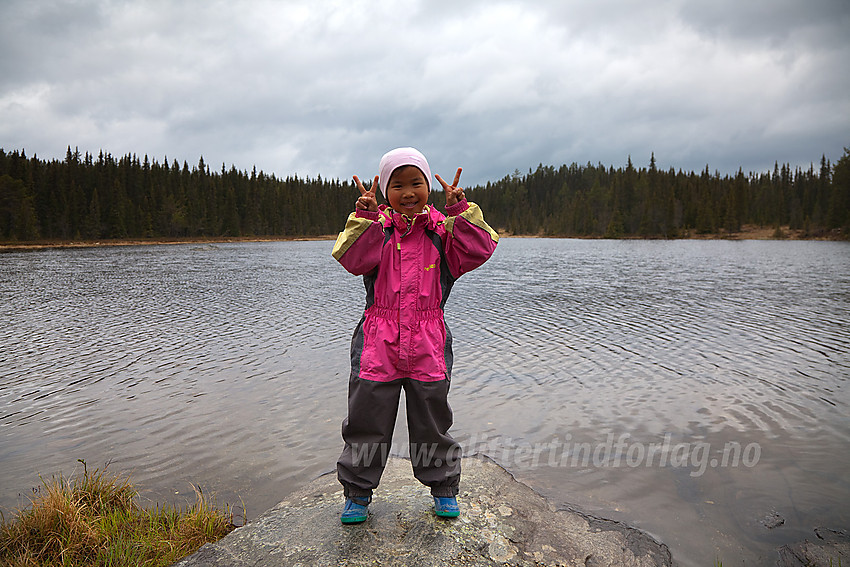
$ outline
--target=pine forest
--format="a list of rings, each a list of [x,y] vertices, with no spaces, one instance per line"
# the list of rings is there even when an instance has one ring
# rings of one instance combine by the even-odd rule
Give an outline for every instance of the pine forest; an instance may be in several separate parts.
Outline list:
[[[128,155],[118,158],[101,151],[97,157],[68,148],[64,161],[27,157],[24,150],[0,151],[0,242],[124,239],[255,237],[316,237],[340,232],[358,194],[351,180],[311,179],[229,169],[212,170],[201,158],[195,166]],[[467,198],[479,204],[491,226],[506,234],[562,237],[647,238],[679,238],[697,235],[731,235],[748,226],[772,228],[787,227],[807,238],[846,238],[850,229],[850,150],[844,148],[844,155],[833,165],[824,157],[806,169],[776,164],[773,171],[723,176],[706,168],[699,172],[659,170],[653,153],[646,166],[635,167],[630,156],[625,167],[597,165],[542,165],[525,173],[516,171],[500,180],[466,189]],[[431,200],[442,209],[442,191],[433,191]]]

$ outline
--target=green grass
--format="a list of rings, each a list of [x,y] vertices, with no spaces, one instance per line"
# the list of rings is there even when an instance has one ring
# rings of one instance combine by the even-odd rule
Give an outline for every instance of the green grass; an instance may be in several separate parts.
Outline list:
[[[235,529],[232,508],[219,509],[195,486],[197,501],[185,509],[168,506],[145,509],[138,504],[138,494],[128,478],[99,471],[89,472],[83,462],[83,476],[55,477],[49,481],[43,480],[27,508],[20,510],[10,522],[0,517],[0,565],[11,567],[166,566],[195,551],[203,544],[216,541]]]

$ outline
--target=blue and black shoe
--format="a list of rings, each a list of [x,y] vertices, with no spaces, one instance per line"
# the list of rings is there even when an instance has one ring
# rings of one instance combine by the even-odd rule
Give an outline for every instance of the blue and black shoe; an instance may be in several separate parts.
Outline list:
[[[344,509],[340,517],[342,524],[354,524],[364,522],[367,518],[368,514],[367,507],[369,503],[369,499],[355,497],[346,499]]]
[[[434,497],[435,510],[436,516],[451,518],[458,517],[460,514],[459,506],[455,497]]]

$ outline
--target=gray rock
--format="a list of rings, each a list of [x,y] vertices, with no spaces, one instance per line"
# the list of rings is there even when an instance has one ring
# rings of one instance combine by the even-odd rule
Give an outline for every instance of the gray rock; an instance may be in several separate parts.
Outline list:
[[[362,524],[345,526],[338,521],[344,499],[335,474],[323,475],[292,495],[253,522],[236,530],[215,544],[205,545],[196,553],[177,563],[175,567],[237,567],[375,565],[439,566],[549,565],[638,566],[672,565],[669,549],[640,531],[616,522],[593,517],[571,509],[557,509],[529,487],[515,480],[507,471],[487,458],[463,459],[460,495],[461,518],[440,519],[433,513],[433,501],[427,489],[414,479],[409,461],[395,458],[390,460],[369,509],[369,519]]]
[[[774,529],[781,526],[785,524],[785,519],[779,514],[775,511],[768,514],[761,520],[761,524],[768,529]]]
[[[777,565],[781,567],[837,567],[841,565],[850,565],[850,535],[845,531],[819,527],[815,530],[816,541],[805,540],[791,545],[786,545],[778,548],[779,558]]]

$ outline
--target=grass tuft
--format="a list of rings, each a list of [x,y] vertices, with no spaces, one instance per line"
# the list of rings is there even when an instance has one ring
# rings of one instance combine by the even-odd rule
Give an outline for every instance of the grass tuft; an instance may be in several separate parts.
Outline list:
[[[19,511],[10,522],[0,516],[0,564],[15,567],[166,566],[194,552],[202,545],[216,541],[235,529],[233,509],[229,506],[220,511],[199,488],[195,486],[196,502],[186,509],[165,506],[147,510],[138,505],[137,494],[128,477],[107,474],[105,470],[88,471],[84,461],[84,468],[82,476],[54,477],[49,481],[42,479],[42,486],[31,500],[29,507]]]

